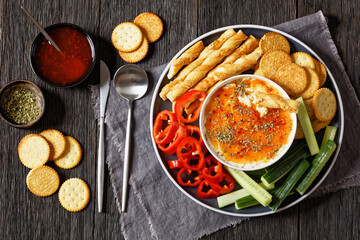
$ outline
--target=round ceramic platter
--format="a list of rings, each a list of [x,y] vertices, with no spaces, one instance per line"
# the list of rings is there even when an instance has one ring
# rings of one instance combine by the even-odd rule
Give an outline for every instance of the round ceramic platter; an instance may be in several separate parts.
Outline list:
[[[198,196],[196,187],[184,187],[178,184],[176,178],[178,170],[169,169],[167,161],[177,159],[176,154],[171,155],[167,155],[158,149],[153,139],[152,143],[161,166],[170,179],[181,191],[181,192],[200,205],[220,213],[235,216],[251,217],[256,216],[261,216],[270,214],[284,210],[295,205],[310,195],[323,181],[331,170],[335,162],[340,150],[344,131],[344,116],[342,100],[336,83],[329,69],[326,67],[327,71],[327,78],[324,86],[332,90],[335,94],[337,98],[338,108],[337,113],[330,124],[332,126],[338,126],[338,131],[335,140],[338,146],[335,153],[325,166],[307,192],[302,196],[297,193],[286,198],[282,205],[278,210],[274,212],[270,208],[261,206],[261,205],[239,210],[235,209],[234,204],[228,206],[220,209],[218,207],[216,199],[203,199]],[[277,32],[286,37],[290,44],[291,48],[291,53],[299,51],[308,53],[314,58],[320,61],[326,66],[315,52],[302,42],[296,38],[284,32],[268,27],[256,25],[234,25],[217,29],[209,32],[195,39],[179,51],[172,60],[177,58],[187,49],[195,43],[202,40],[206,46],[215,40],[226,30],[232,28],[236,31],[241,29],[247,36],[252,35],[257,38],[261,38],[266,32]],[[160,76],[152,100],[150,116],[150,131],[152,132],[153,122],[157,114],[163,110],[172,110],[172,105],[170,101],[164,101],[158,96],[163,86],[167,84],[169,80],[166,76],[170,66],[170,61]],[[324,129],[315,135],[320,143],[323,135]],[[237,184],[235,190],[241,188]],[[195,125],[199,124],[196,121]]]

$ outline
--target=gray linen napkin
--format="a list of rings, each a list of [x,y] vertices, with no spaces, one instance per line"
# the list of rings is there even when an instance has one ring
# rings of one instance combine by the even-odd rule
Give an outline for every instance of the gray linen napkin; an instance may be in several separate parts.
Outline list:
[[[216,231],[222,228],[242,222],[245,218],[235,217],[219,214],[197,204],[181,193],[169,179],[159,164],[152,145],[149,124],[150,105],[154,89],[151,89],[147,96],[135,102],[134,121],[134,133],[131,177],[129,181],[131,186],[129,193],[128,209],[127,213],[121,213],[120,222],[125,239],[147,239],[151,237],[155,239],[195,239]],[[320,187],[313,195],[318,195],[360,185],[360,151],[355,140],[360,134],[360,128],[356,122],[360,117],[360,104],[352,87],[329,31],[324,15],[320,12],[279,25],[275,28],[285,31],[298,38],[310,46],[324,61],[334,75],[341,93],[344,104],[345,120],[345,132],[341,152],[331,173]],[[127,106],[125,101],[118,96],[112,86],[110,91],[105,121],[106,125],[106,160],[117,205],[120,212],[120,206],[122,179],[123,154],[127,115]],[[92,94],[93,107],[97,119],[99,115],[99,85],[90,86]],[[165,65],[147,70],[151,80],[155,85]]]

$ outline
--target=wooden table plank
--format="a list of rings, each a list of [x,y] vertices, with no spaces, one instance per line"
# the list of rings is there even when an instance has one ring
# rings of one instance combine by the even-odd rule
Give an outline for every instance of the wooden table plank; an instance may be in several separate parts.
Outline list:
[[[35,82],[43,89],[46,99],[46,112],[39,124],[30,129],[14,129],[0,122],[0,165],[0,210],[0,239],[29,239],[122,239],[118,212],[107,171],[105,181],[105,213],[97,214],[96,185],[97,127],[91,106],[90,92],[86,84],[99,82],[99,72],[97,68],[85,84],[69,89],[58,89],[50,87],[40,81],[31,70],[28,58],[29,48],[38,31],[20,10],[17,2],[0,0],[0,79],[1,85],[16,79],[28,79]],[[216,1],[194,0],[180,1],[171,1],[167,0],[155,1],[142,0],[132,1],[81,0],[55,1],[24,1],[25,6],[43,26],[61,22],[68,22],[76,24],[88,31],[94,38],[98,56],[107,62],[113,75],[118,67],[124,64],[110,43],[111,30],[118,24],[125,21],[131,21],[140,13],[148,11],[156,13],[163,19],[165,26],[163,36],[155,43],[151,44],[149,55],[139,65],[145,68],[167,63],[184,45],[204,33],[219,27],[235,24],[258,24],[270,26],[313,13],[321,9],[328,18],[330,30],[350,78],[359,96],[360,92],[359,71],[357,71],[359,64],[359,13],[360,0],[350,1],[284,1],[232,1],[228,0]],[[261,239],[265,237],[279,239],[360,239],[360,220],[357,214],[360,212],[359,187],[308,200],[283,212],[269,216],[254,218],[241,224],[221,230],[202,239]],[[69,213],[59,205],[57,194],[46,198],[40,198],[30,193],[25,184],[25,179],[29,170],[20,163],[16,150],[17,145],[21,138],[29,133],[41,131],[48,128],[55,128],[78,139],[84,149],[84,156],[79,166],[71,170],[62,170],[51,164],[58,172],[62,182],[71,177],[80,177],[88,183],[92,194],[88,207],[80,213]]]

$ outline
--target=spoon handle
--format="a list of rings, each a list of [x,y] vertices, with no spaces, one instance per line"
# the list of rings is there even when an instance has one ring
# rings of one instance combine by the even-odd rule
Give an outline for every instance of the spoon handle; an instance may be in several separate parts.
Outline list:
[[[98,155],[97,168],[97,190],[98,208],[98,213],[102,212],[103,202],[103,198],[104,178],[104,117],[101,117],[99,122],[100,126],[99,141]]]
[[[133,107],[132,100],[128,102],[129,107],[128,112],[127,127],[126,134],[125,151],[123,179],[122,198],[122,212],[126,212],[127,200],[128,188],[129,168],[130,153],[131,145],[131,137],[132,117],[132,113]]]

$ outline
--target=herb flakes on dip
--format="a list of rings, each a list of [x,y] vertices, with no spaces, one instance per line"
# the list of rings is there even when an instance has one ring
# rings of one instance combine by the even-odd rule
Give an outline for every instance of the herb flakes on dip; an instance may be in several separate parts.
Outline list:
[[[284,150],[285,146],[292,140],[290,136],[293,129],[293,118],[290,113],[296,111],[298,102],[288,99],[284,99],[284,95],[280,91],[270,84],[260,79],[248,77],[233,81],[222,87],[212,94],[210,99],[205,109],[205,119],[206,138],[222,156],[225,160],[240,167],[247,166],[247,167],[265,164],[271,159]]]

